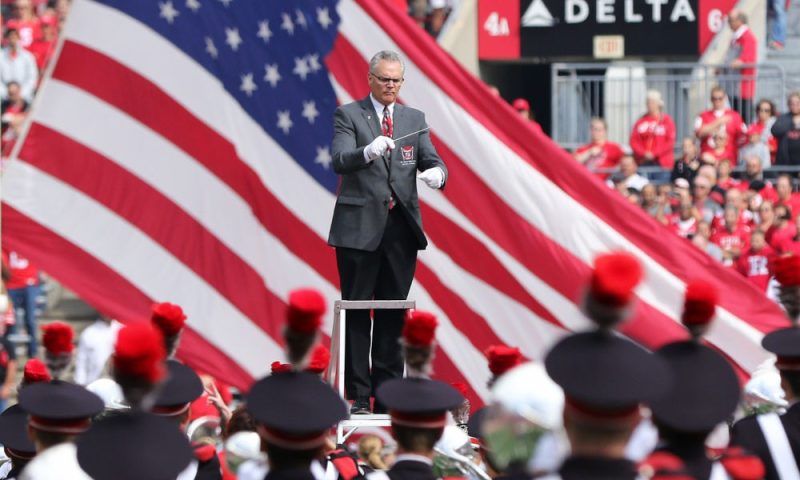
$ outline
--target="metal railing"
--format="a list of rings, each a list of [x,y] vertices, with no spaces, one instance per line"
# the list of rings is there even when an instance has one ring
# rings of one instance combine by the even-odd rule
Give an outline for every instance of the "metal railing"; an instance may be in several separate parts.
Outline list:
[[[551,68],[551,131],[553,140],[565,148],[572,149],[589,141],[589,122],[592,117],[602,117],[608,122],[608,139],[617,143],[628,144],[631,129],[636,120],[646,111],[645,98],[647,90],[658,90],[664,101],[664,111],[673,117],[676,127],[676,149],[680,144],[680,138],[694,135],[693,124],[697,114],[709,107],[710,89],[716,85],[725,87],[733,108],[741,112],[743,107],[740,92],[741,81],[755,81],[754,102],[764,97],[783,106],[786,92],[785,72],[779,65],[743,65],[756,68],[755,74],[748,75],[721,65],[703,65],[695,63],[556,63]],[[754,112],[748,112],[744,116],[748,119]]]
[[[637,169],[637,173],[655,184],[668,183],[670,180],[671,170],[655,166],[642,166]],[[800,178],[800,166],[790,165],[777,165],[763,170],[763,176],[764,180],[775,180],[780,175],[785,173],[790,175],[796,179]],[[594,168],[589,171],[600,174],[612,174],[619,171],[619,168]],[[737,167],[731,170],[731,176],[736,179],[743,178],[745,173],[745,167]],[[795,186],[794,191],[798,191],[800,187],[800,181],[795,180]]]

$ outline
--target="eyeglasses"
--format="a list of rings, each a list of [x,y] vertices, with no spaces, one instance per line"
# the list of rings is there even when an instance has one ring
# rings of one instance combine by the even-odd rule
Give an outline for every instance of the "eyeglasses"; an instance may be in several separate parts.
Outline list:
[[[760,112],[765,112],[770,113],[772,112],[771,108],[767,107],[765,108],[758,108],[757,111]]]
[[[712,96],[712,101],[722,101],[726,98],[723,96]]]
[[[371,76],[376,79],[379,83],[383,84],[387,84],[391,83],[398,84],[402,83],[404,79],[402,78],[396,78],[384,77],[376,75],[372,73],[370,73]]]

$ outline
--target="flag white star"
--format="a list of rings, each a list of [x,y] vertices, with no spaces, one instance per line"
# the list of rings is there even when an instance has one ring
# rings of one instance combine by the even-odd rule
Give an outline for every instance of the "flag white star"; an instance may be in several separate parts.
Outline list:
[[[191,10],[195,13],[201,8],[201,5],[198,0],[186,0],[186,7]]]
[[[306,79],[310,71],[309,65],[308,64],[306,58],[295,57],[295,67],[292,72],[296,74],[303,80],[307,80]]]
[[[268,63],[265,67],[265,73],[264,80],[268,83],[274,88],[275,88],[278,82],[282,78],[279,73],[277,64],[268,65]]]
[[[315,163],[319,164],[327,170],[330,166],[332,159],[328,146],[322,147],[318,146],[316,147],[317,155],[315,159]]]
[[[307,21],[302,11],[298,9],[296,9],[296,23],[301,26],[305,29],[307,29]]]
[[[292,21],[291,16],[287,13],[283,13],[282,16],[282,21],[281,28],[285,30],[290,34],[288,35],[293,35],[294,31],[294,24]]]
[[[175,18],[180,14],[175,8],[172,1],[167,1],[159,3],[160,13],[159,15],[165,19],[169,24],[173,23]]]
[[[230,46],[232,50],[237,51],[239,46],[242,42],[242,39],[239,33],[238,28],[225,28],[226,36],[226,43]]]
[[[208,37],[205,37],[205,41],[206,47],[205,51],[213,58],[216,59],[218,56],[218,50],[214,43],[212,38]]]
[[[248,97],[252,96],[253,92],[257,90],[257,86],[254,81],[252,72],[241,76],[241,82],[240,89],[247,94]]]
[[[325,8],[317,8],[316,13],[317,11],[317,22],[324,28],[322,29],[327,29],[333,22],[330,16],[328,8],[324,7]]]
[[[277,111],[278,119],[277,125],[287,136],[290,130],[293,125],[293,123],[290,117],[290,113],[287,109],[286,111]]]
[[[219,0],[220,2],[224,4],[225,7],[228,7],[232,1],[233,0]]]
[[[305,100],[303,103],[303,109],[302,116],[308,119],[310,124],[313,124],[316,117],[320,115],[316,108],[314,100],[306,102]]]
[[[269,42],[269,41],[273,34],[269,27],[269,24],[267,20],[259,21],[259,29],[257,35],[260,38],[265,42]]]
[[[319,55],[317,54],[312,54],[307,56],[307,60],[310,68],[312,72],[316,73],[318,71],[322,68],[319,62]]]

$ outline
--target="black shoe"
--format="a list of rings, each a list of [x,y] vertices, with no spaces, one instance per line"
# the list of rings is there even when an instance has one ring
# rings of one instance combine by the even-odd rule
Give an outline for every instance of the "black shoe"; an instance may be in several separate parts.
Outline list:
[[[350,415],[363,415],[371,413],[369,399],[358,399],[353,402],[350,411]]]
[[[386,414],[388,413],[388,409],[381,403],[376,400],[373,411],[374,414]]]

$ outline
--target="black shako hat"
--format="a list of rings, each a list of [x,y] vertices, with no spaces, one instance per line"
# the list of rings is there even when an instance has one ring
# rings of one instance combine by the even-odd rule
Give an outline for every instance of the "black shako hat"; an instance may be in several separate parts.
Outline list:
[[[19,406],[30,415],[29,424],[32,428],[43,431],[73,435],[82,433],[89,427],[92,417],[104,410],[104,403],[101,398],[78,385],[57,380],[47,383],[38,383],[27,386],[19,392]]]
[[[157,395],[154,405],[151,410],[154,414],[165,416],[174,416],[181,415],[189,409],[192,402],[203,394],[204,388],[201,379],[193,369],[175,360],[168,360],[166,364],[167,368],[167,378]]]
[[[145,412],[133,412],[108,417],[98,421],[76,441],[78,462],[82,469],[95,480],[173,480],[188,467],[193,458],[193,451],[188,438],[172,420]]]
[[[668,393],[650,404],[651,409],[656,423],[679,432],[690,433],[710,432],[720,423],[727,419],[736,409],[740,395],[740,388],[737,376],[728,361],[717,352],[696,341],[682,341],[669,344],[656,351],[656,355],[666,361],[672,370],[674,382]]]
[[[566,408],[582,415],[598,419],[608,419],[623,418],[638,412],[639,404],[655,401],[667,392],[672,383],[672,374],[666,362],[635,342],[622,337],[612,330],[601,329],[596,331],[573,334],[559,341],[547,355],[545,361],[546,370],[555,383],[562,387],[566,396]]]
[[[348,416],[347,406],[342,398],[316,375],[304,372],[288,372],[268,376],[255,383],[246,398],[247,408],[259,425],[259,432],[268,443],[291,450],[305,450],[315,448],[324,444],[329,429]]]
[[[6,409],[0,416],[0,444],[22,457],[32,457],[36,452],[35,446],[28,434],[28,414],[17,404]]]
[[[451,386],[439,381],[422,378],[405,378],[385,381],[376,391],[376,398],[388,408],[392,424],[418,428],[440,428],[446,425],[447,411],[460,405],[464,402],[463,396]]]

